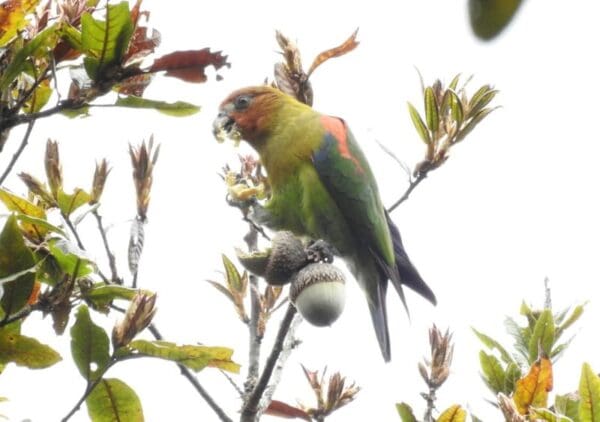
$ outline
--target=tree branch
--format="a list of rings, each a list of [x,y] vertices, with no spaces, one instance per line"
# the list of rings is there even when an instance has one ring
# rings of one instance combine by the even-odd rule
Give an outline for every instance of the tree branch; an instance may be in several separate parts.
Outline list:
[[[403,195],[391,206],[387,210],[388,213],[390,213],[396,209],[399,205],[406,201],[412,192],[427,176],[427,172],[419,172],[417,177],[411,181],[409,186]]]
[[[92,213],[96,219],[98,228],[103,242],[104,247],[109,263],[111,274],[111,279],[112,283],[123,284],[118,276],[116,265],[116,260],[114,255],[111,251],[109,246],[106,232],[102,223],[102,216],[95,209]]]
[[[7,167],[4,171],[0,177],[0,186],[3,184],[6,178],[12,170],[18,159],[27,145],[31,133],[35,122],[35,120],[31,120],[27,128],[24,136],[19,147],[13,156]],[[3,128],[0,130],[8,130],[8,128]]]
[[[242,422],[255,422],[260,401],[268,385],[270,379],[279,357],[283,349],[283,345],[286,338],[295,315],[297,311],[293,304],[290,303],[278,331],[271,353],[268,357],[261,375],[256,385],[243,407],[240,420]]]

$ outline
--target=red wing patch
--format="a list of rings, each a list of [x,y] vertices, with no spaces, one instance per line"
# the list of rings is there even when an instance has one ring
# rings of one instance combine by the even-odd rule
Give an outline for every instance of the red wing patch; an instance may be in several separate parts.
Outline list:
[[[325,129],[325,130],[329,132],[337,142],[338,151],[342,157],[352,161],[355,166],[357,171],[364,174],[364,170],[355,156],[353,156],[349,149],[346,126],[341,119],[330,116],[321,116],[321,123]]]

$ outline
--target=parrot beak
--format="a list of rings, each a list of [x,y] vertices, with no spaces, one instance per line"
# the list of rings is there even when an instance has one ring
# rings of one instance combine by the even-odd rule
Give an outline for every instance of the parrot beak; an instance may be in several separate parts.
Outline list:
[[[235,122],[229,115],[226,111],[220,111],[218,115],[213,122],[213,135],[218,142],[223,142],[232,130]]]

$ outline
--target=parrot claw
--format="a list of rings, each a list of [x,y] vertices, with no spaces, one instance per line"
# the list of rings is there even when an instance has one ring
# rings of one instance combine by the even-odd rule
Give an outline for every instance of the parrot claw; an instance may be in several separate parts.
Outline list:
[[[323,240],[318,240],[310,242],[306,249],[307,260],[310,262],[316,263],[320,262],[331,263],[333,262],[335,253],[335,249],[329,244]]]

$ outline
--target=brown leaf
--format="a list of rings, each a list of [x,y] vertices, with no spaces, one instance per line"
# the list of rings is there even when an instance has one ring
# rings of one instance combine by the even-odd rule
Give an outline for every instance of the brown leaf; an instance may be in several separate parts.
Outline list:
[[[129,47],[125,57],[126,64],[128,64],[136,61],[140,61],[145,57],[154,52],[154,51],[159,45],[161,41],[161,33],[155,29],[150,29],[142,26],[136,28],[132,36]]]
[[[265,414],[278,417],[290,419],[297,419],[295,418],[303,419],[307,421],[311,421],[310,415],[303,410],[299,408],[292,406],[280,401],[273,399],[265,411]]]
[[[551,361],[547,358],[541,358],[532,365],[528,374],[516,382],[515,392],[513,399],[520,414],[524,415],[528,413],[530,406],[537,407],[547,407],[548,392],[552,391],[553,385],[552,366]]]
[[[141,97],[147,87],[151,82],[153,78],[153,74],[140,74],[128,78],[120,82],[117,86],[117,92],[124,95],[131,95]]]
[[[307,78],[309,78],[316,68],[326,61],[332,58],[341,56],[353,50],[357,47],[359,43],[356,39],[358,28],[357,28],[348,39],[338,46],[320,53],[314,60],[307,74]]]
[[[307,75],[303,70],[302,65],[300,52],[296,44],[286,37],[280,32],[276,30],[276,39],[282,50],[281,53],[285,61],[276,64],[274,70],[275,83],[278,89],[304,103],[312,106],[313,98],[313,91]]]
[[[227,62],[227,57],[220,52],[211,52],[209,48],[199,50],[176,51],[156,59],[148,71],[153,72],[165,71],[167,76],[177,77],[187,82],[205,82],[207,78],[205,72],[206,67],[211,65],[217,70],[224,66],[230,67],[230,63]]]

